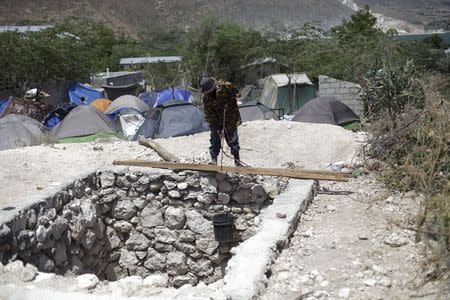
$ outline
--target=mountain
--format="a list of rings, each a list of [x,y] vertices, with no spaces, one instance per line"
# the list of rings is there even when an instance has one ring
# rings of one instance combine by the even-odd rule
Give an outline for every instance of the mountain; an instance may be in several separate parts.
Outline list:
[[[355,11],[354,9],[368,4],[374,11],[379,19],[384,20],[379,24],[398,26],[403,30],[416,32],[431,24],[445,26],[450,18],[450,1],[426,0],[411,1],[403,0],[301,0],[281,0],[277,1],[269,0],[129,0],[68,0],[64,1],[50,0],[0,0],[0,25],[14,25],[47,24],[70,17],[88,17],[98,21],[104,22],[116,31],[134,35],[163,30],[187,30],[200,22],[204,17],[213,15],[222,20],[234,20],[250,28],[259,29],[281,25],[298,26],[308,22],[317,22],[326,29],[341,23],[342,19],[348,19]]]

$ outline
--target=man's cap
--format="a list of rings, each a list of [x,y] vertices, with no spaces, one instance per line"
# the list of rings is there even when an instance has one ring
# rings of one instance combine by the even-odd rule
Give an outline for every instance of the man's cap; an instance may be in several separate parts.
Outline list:
[[[201,81],[200,80],[200,85],[202,93],[209,93],[213,91],[215,87],[215,81],[211,78],[207,77],[203,77]]]

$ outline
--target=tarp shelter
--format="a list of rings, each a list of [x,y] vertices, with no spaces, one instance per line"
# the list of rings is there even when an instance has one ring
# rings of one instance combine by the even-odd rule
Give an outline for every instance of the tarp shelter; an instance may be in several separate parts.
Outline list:
[[[72,103],[68,102],[64,103],[62,103],[58,105],[56,109],[55,109],[49,114],[48,114],[44,120],[43,124],[48,128],[52,128],[61,122],[64,118],[72,109],[76,107],[76,105]]]
[[[156,91],[148,91],[140,94],[139,94],[138,98],[145,102],[150,108],[152,108],[154,107],[157,100],[158,94],[158,92]]]
[[[114,121],[118,128],[120,128],[124,136],[129,139],[133,138],[138,130],[142,125],[145,121],[145,118],[143,114],[133,109],[129,108],[130,109],[125,109],[114,115]]]
[[[32,118],[40,122],[43,122],[46,116],[51,112],[52,108],[48,105],[40,101],[28,101],[16,98],[10,98],[4,106],[2,112],[0,112],[0,118],[9,114],[13,114],[24,115]]]
[[[48,133],[42,125],[36,120],[26,116],[14,114],[10,114],[0,119],[0,150],[13,149],[18,147],[29,146],[33,144],[40,144],[40,140],[41,141],[45,140],[45,135]]]
[[[6,107],[9,103],[9,102],[12,98],[12,96],[9,97],[5,99],[0,99],[0,116],[2,116],[2,114]]]
[[[112,102],[104,112],[106,114],[114,114],[119,112],[122,110],[130,108],[138,111],[142,113],[150,111],[150,107],[147,104],[137,97],[132,95],[123,95],[118,98]]]
[[[328,96],[321,96],[323,97],[318,97],[310,101],[301,108],[295,115],[292,120],[293,121],[313,123],[321,123],[328,124],[341,125],[350,122],[359,120],[359,118],[350,108],[336,98],[337,97]]]
[[[102,87],[105,91],[106,94],[108,99],[114,100],[124,95],[131,95],[136,96],[143,91],[143,87],[142,83],[138,82],[136,82],[126,85],[117,86],[111,85],[103,85]]]
[[[76,83],[76,84],[69,87],[69,96],[70,102],[78,106],[81,105],[87,105],[97,99],[102,98],[104,97],[102,92],[87,85],[84,85],[80,83]]]
[[[92,106],[98,110],[102,112],[104,112],[112,102],[111,100],[104,98],[100,98],[94,101],[90,104]]]
[[[307,74],[295,73],[289,74],[289,78],[286,74],[275,74],[268,77],[265,80],[260,102],[271,109],[280,109],[284,110],[284,114],[292,114],[295,112],[310,100],[316,97],[315,87],[306,75]]]
[[[146,138],[164,138],[190,135],[202,132],[208,130],[208,127],[205,121],[203,112],[198,108],[190,103],[182,101],[174,101],[172,102],[167,102],[157,107],[156,110],[151,112],[137,132],[133,140],[137,140],[139,136],[143,136]]]
[[[92,107],[83,105],[75,108],[55,127],[52,129],[52,133],[58,138],[61,139],[71,137],[76,137],[96,134],[100,133],[113,134],[117,134],[118,130],[114,123],[103,113]]]
[[[249,101],[239,105],[239,111],[241,116],[241,120],[244,122],[248,121],[263,120],[279,120],[279,119],[276,114],[264,105],[259,102],[255,101]]]
[[[158,92],[158,94],[156,102],[154,105],[154,107],[161,105],[167,102],[175,101],[179,101],[192,102],[193,98],[191,92],[187,90],[175,88],[171,87]]]

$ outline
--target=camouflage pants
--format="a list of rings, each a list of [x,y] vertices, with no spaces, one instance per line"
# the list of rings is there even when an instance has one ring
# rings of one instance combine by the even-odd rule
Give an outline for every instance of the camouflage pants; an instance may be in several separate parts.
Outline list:
[[[220,135],[222,131],[222,127],[210,126],[210,144],[209,151],[212,158],[216,158],[220,152],[221,148],[221,137]],[[240,149],[237,128],[232,129],[226,129],[224,132],[224,136],[227,143],[231,150],[231,153],[233,156],[239,154]]]

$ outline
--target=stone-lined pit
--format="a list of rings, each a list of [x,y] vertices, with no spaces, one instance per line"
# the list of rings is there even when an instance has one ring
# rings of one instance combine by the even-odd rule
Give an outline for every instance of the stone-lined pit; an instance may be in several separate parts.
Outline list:
[[[151,274],[161,274],[169,286],[177,287],[187,284],[195,285],[201,281],[209,284],[223,277],[222,270],[229,257],[229,248],[252,236],[257,226],[260,209],[270,204],[272,199],[286,187],[287,180],[268,177],[241,175],[215,175],[188,171],[184,172],[162,174],[99,172],[91,174],[70,184],[55,195],[47,198],[19,212],[12,220],[0,225],[0,261],[5,264],[9,261],[18,259],[36,266],[42,271],[63,274],[73,274],[94,273],[101,279],[112,281],[131,275],[147,276]],[[236,243],[219,246],[214,237],[212,215],[228,210],[235,217]]]

